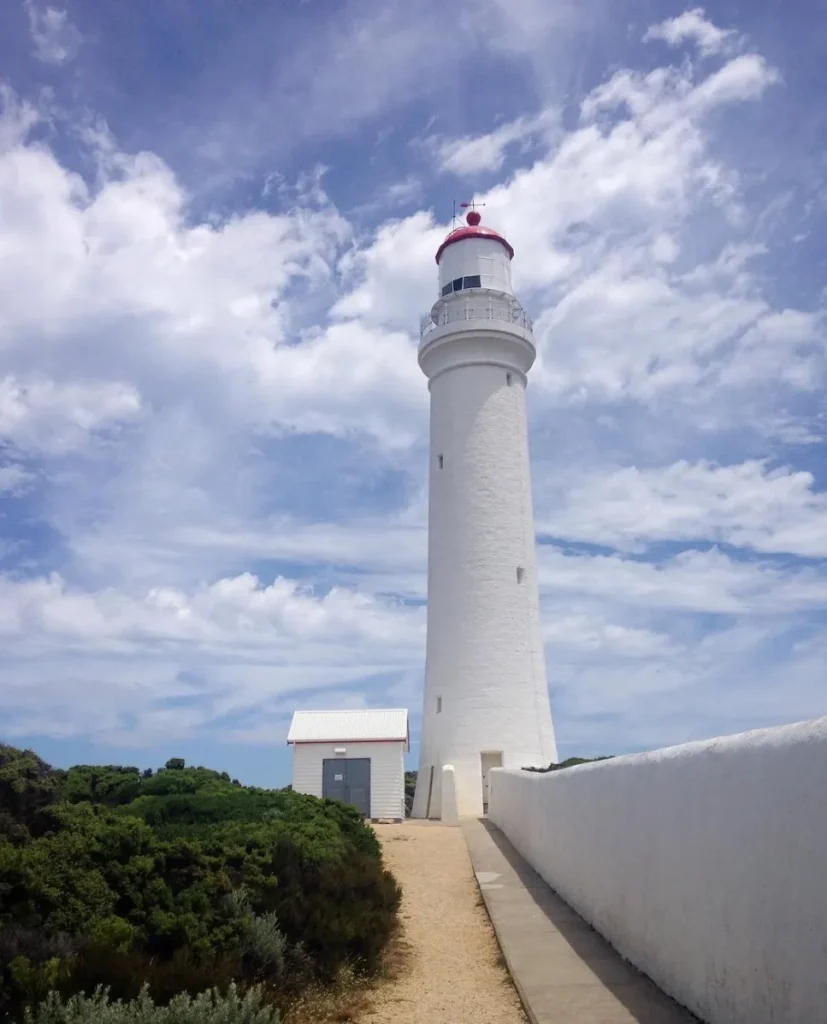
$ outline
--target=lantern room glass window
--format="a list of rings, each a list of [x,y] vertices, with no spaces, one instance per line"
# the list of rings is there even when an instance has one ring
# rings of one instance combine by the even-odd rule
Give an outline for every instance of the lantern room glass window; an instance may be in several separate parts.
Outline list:
[[[444,297],[449,294],[465,289],[482,287],[480,275],[472,275],[461,278],[457,278],[443,286],[441,294]]]

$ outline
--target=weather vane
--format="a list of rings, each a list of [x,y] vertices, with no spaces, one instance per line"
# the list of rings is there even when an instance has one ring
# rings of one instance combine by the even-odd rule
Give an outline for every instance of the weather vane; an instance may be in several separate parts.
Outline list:
[[[484,203],[477,204],[473,199],[471,202],[463,202],[460,204],[463,209],[470,209],[465,219],[470,226],[475,227],[481,222],[481,217],[476,208],[478,206],[484,206]]]
[[[470,202],[461,202],[460,207],[464,209],[470,209],[471,212],[475,213],[477,206],[485,206],[485,203],[477,203],[474,199]],[[451,202],[453,203],[452,214],[452,231],[456,225],[456,212],[457,204],[455,199]]]

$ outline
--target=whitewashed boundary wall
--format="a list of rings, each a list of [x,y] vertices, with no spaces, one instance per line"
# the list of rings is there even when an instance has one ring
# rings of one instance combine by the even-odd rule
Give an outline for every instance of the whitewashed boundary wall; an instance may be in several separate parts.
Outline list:
[[[827,1020],[827,717],[815,721],[704,741],[544,774],[506,770],[492,770],[489,816],[549,885],[632,962],[677,1000],[710,1024],[807,1024]]]

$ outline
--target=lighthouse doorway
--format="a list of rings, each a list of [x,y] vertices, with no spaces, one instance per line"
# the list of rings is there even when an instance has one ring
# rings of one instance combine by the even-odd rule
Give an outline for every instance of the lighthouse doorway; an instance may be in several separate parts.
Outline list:
[[[490,769],[502,767],[503,763],[503,755],[501,751],[486,751],[481,753],[482,796],[483,798],[483,813],[488,814],[489,790],[489,775]]]

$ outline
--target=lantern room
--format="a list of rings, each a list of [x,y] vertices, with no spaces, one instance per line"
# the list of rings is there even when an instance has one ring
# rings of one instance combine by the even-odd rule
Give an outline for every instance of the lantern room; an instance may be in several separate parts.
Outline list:
[[[480,224],[480,214],[474,210],[468,213],[465,225],[452,231],[441,244],[436,254],[436,259],[439,269],[440,298],[447,298],[457,292],[481,288],[512,295],[511,260],[515,252],[510,244],[497,232]]]

